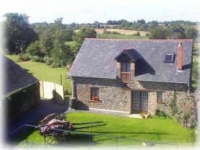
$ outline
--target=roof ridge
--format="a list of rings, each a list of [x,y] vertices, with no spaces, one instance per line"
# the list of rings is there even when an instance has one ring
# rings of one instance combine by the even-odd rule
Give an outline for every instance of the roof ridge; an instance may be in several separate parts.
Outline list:
[[[162,41],[193,41],[193,39],[113,39],[115,38],[108,39],[94,38],[85,38],[85,40],[89,40],[102,41],[159,41],[157,42]]]

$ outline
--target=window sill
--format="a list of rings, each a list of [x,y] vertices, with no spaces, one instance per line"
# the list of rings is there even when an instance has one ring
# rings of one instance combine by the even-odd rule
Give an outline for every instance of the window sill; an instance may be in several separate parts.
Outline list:
[[[101,100],[89,100],[89,103],[101,103]]]

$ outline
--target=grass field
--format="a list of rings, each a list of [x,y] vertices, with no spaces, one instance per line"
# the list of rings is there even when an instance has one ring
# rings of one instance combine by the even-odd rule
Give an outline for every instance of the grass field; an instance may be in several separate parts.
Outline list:
[[[140,36],[130,35],[116,34],[99,34],[98,33],[97,38],[106,39],[148,39],[148,37],[144,36]]]
[[[123,35],[133,35],[137,33],[138,31],[132,30],[118,29],[106,29],[106,31],[109,32],[116,32]],[[105,30],[105,29],[95,29],[95,31],[99,34],[103,34]],[[145,31],[139,31],[140,35],[142,36],[146,36],[149,32]]]
[[[74,125],[76,133],[77,131],[80,134],[73,134],[69,137],[68,142],[79,144],[105,145],[140,145],[142,141],[152,141],[159,144],[163,143],[168,144],[183,145],[193,145],[195,141],[195,137],[194,130],[181,127],[180,124],[173,120],[168,118],[160,118],[138,119],[126,117],[103,114],[97,114],[89,112],[69,112],[67,115],[68,120]],[[27,139],[29,142],[33,142],[42,143],[44,138],[36,131],[35,131],[29,135]],[[86,133],[91,133],[94,135],[90,136],[86,135]],[[25,142],[26,141],[21,141],[21,144]]]
[[[25,69],[39,80],[52,82],[60,84],[62,83],[63,86],[65,91],[71,92],[70,81],[70,80],[66,78],[67,72],[66,68],[52,68],[44,63],[36,62],[31,61],[17,62],[18,56],[16,55],[7,55],[7,57],[14,61],[18,64],[23,68]]]

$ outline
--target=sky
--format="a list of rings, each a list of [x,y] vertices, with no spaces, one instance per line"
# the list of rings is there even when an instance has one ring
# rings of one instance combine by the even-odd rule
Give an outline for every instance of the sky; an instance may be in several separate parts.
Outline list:
[[[23,13],[29,16],[29,23],[42,22],[53,22],[58,18],[63,17],[63,23],[74,23],[72,22],[81,23],[92,23],[96,21],[102,22],[106,22],[109,20],[117,20],[124,19],[130,21],[136,21],[140,19],[144,19],[146,21],[150,21],[154,20],[161,21],[184,20],[195,21],[195,22],[200,21],[200,7],[197,0],[0,0],[0,22],[6,18],[2,16],[6,13]]]

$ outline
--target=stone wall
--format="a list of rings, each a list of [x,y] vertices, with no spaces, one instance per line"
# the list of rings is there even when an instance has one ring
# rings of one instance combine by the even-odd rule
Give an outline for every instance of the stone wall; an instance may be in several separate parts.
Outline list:
[[[104,109],[113,110],[124,111],[130,113],[130,109],[131,101],[130,102],[131,97],[131,93],[129,89],[125,87],[122,83],[114,81],[115,80],[101,79],[96,79],[80,78],[76,78],[74,84],[76,85],[76,89],[77,93],[76,94],[76,98],[78,101],[78,106],[75,106],[79,109],[83,109],[84,108],[86,109],[91,108]],[[100,101],[91,101],[90,98],[90,93],[91,87],[98,87],[99,89],[99,97]]]
[[[172,100],[174,97],[174,92],[177,91],[177,96],[181,98],[182,97],[186,95],[187,95],[188,86],[185,84],[166,83],[162,83],[143,81],[139,81],[133,80],[133,81],[127,84],[128,88],[129,88],[134,91],[139,91],[137,90],[146,91],[149,93],[148,96],[148,112],[152,115],[154,115],[156,113],[156,109],[158,109],[165,112],[170,115],[171,113],[171,109],[169,105],[170,105]],[[162,104],[158,104],[157,101],[157,91],[162,91],[163,93],[163,102]]]
[[[15,119],[23,114],[29,110],[36,105],[37,105],[40,99],[39,86],[39,82],[37,82],[19,91],[8,96],[7,97],[5,101],[6,113],[8,120],[6,121],[11,121]]]
[[[91,108],[105,109],[114,110],[125,111],[131,113],[132,111],[132,104],[131,91],[144,91],[148,92],[148,111],[151,115],[155,115],[156,109],[159,109],[164,111],[170,114],[171,109],[170,111],[169,105],[174,95],[174,91],[179,91],[177,95],[185,95],[187,90],[187,85],[182,84],[162,83],[145,82],[137,81],[131,81],[133,82],[127,84],[123,83],[118,79],[117,80],[109,79],[84,78],[80,78],[76,77],[77,78],[73,78],[75,87],[77,103],[76,107],[79,109],[84,108],[86,109]],[[99,95],[100,101],[96,102],[91,102],[90,99],[90,91],[91,87],[98,87],[99,89]],[[163,91],[163,103],[161,104],[157,104],[157,91]]]
[[[127,84],[127,85],[129,88],[135,90],[133,89],[138,90],[138,89],[141,90],[146,90],[146,89],[151,90],[155,90],[159,91],[157,90],[168,91],[182,91],[186,92],[188,90],[188,86],[186,84],[182,84],[168,83],[157,82],[141,81],[133,80],[133,81]]]

